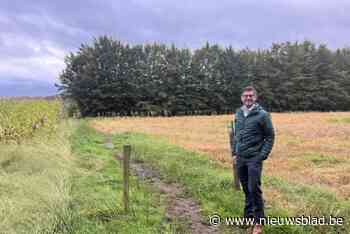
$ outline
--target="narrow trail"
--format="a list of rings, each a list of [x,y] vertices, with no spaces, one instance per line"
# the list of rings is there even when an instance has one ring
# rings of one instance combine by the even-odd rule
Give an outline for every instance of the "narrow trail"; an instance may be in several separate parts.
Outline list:
[[[161,179],[159,172],[154,170],[142,162],[132,160],[130,163],[130,167],[133,174],[142,180],[146,180],[157,190],[166,195],[167,205],[166,214],[170,220],[176,220],[185,221],[190,229],[192,234],[213,234],[220,233],[217,227],[208,225],[203,219],[200,213],[200,207],[194,199],[190,197],[183,197],[182,195],[184,191],[183,187],[176,183],[167,183]],[[122,156],[118,156],[117,159],[122,160]]]

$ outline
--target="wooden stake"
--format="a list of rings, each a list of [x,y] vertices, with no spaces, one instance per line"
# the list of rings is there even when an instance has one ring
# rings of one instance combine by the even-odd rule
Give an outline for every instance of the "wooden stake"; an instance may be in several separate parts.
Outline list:
[[[236,163],[236,158],[233,158],[232,166],[233,168],[233,186],[236,190],[240,190],[240,183],[237,170]],[[230,140],[230,147],[234,136],[234,131],[235,131],[233,123],[233,121],[231,121],[230,124],[229,134]],[[234,149],[231,148],[231,152],[233,152]]]
[[[129,209],[129,172],[130,162],[131,146],[129,145],[124,145],[123,150],[123,164],[124,170],[123,170],[124,192],[123,200],[124,202],[124,208],[126,213],[128,213]]]

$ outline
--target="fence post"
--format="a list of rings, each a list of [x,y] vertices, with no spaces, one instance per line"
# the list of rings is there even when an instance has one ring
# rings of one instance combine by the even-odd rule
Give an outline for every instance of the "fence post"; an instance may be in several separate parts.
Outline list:
[[[233,158],[232,164],[233,174],[233,186],[235,190],[240,190],[240,180],[239,182],[237,167],[236,162],[236,158]],[[229,131],[230,147],[232,147],[231,143],[233,142],[234,132],[235,131],[233,121],[230,121]],[[234,149],[231,148],[231,156]]]
[[[124,204],[124,209],[127,214],[129,210],[129,172],[130,162],[131,146],[129,145],[124,145],[123,148],[123,172],[124,190],[124,194],[123,198]]]

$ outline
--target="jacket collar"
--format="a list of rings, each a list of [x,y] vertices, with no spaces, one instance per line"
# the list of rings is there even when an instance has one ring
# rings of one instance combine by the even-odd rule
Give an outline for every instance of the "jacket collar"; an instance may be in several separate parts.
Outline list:
[[[259,111],[263,108],[257,103],[255,103],[252,109],[251,109],[246,117],[246,118],[248,117],[256,114],[260,112]],[[243,110],[244,106],[243,105],[240,109],[240,111],[242,115],[243,117],[244,115]]]

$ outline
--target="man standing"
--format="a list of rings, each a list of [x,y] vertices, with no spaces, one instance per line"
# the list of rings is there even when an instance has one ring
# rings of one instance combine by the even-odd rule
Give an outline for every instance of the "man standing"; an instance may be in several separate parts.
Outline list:
[[[264,216],[264,207],[261,186],[261,175],[263,162],[268,156],[272,149],[274,142],[274,131],[270,116],[256,101],[257,99],[257,93],[253,86],[249,86],[244,89],[241,98],[243,105],[242,107],[238,109],[235,115],[235,131],[233,139],[231,143],[233,157],[236,157],[236,170],[245,195],[245,200],[244,217],[254,218],[255,222],[253,233],[256,234],[262,233],[262,228],[258,220]]]

